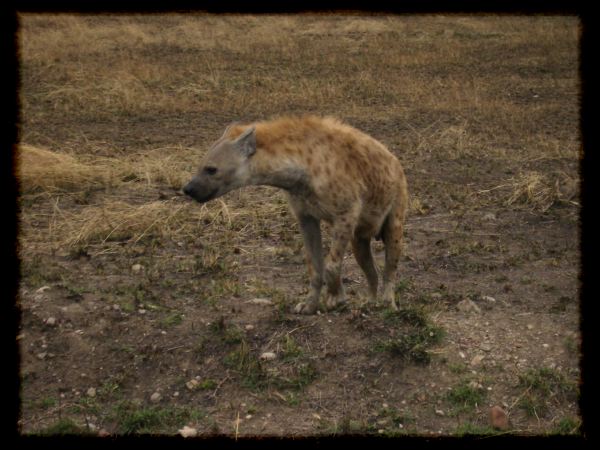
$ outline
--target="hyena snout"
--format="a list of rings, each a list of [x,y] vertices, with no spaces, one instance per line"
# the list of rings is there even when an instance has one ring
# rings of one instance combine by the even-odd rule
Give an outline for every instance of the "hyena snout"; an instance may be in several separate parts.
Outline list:
[[[200,203],[206,202],[216,197],[218,191],[218,187],[213,187],[201,184],[196,180],[193,179],[183,187],[183,193],[188,196]]]

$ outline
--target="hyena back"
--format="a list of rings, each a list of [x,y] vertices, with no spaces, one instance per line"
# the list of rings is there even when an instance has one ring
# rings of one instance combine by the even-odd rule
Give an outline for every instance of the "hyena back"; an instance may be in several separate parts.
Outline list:
[[[385,247],[382,296],[395,310],[394,278],[400,255],[408,196],[406,179],[400,162],[383,144],[358,130],[331,117],[304,116],[300,117],[289,117],[243,125],[236,122],[228,127],[221,138],[214,143],[205,156],[196,175],[183,189],[185,193],[199,202],[205,202],[220,196],[234,189],[249,185],[268,185],[282,188],[287,192],[291,208],[298,220],[303,237],[310,280],[310,289],[307,299],[294,307],[296,313],[313,314],[317,310],[323,284],[326,285],[325,307],[330,310],[344,301],[344,291],[341,279],[342,262],[345,251],[350,242],[355,257],[366,277],[371,298],[375,300],[378,290],[378,273],[371,251],[371,238],[383,239]],[[328,254],[323,257],[320,223],[321,219],[330,224],[332,241]]]

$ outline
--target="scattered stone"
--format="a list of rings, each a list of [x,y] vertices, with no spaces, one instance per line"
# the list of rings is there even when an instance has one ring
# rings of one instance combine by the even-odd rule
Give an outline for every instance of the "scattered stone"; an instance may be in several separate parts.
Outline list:
[[[527,329],[529,330],[531,330],[535,327],[531,324],[527,324]]]
[[[479,354],[472,358],[471,362],[470,363],[471,366],[478,366],[482,361],[485,357],[485,355]]]
[[[490,352],[492,349],[492,347],[490,343],[485,342],[481,344],[479,348],[484,351],[486,352]]]
[[[490,423],[493,428],[500,430],[506,430],[509,428],[509,424],[508,417],[505,411],[501,407],[496,405],[490,409]]]
[[[467,313],[480,313],[481,311],[480,307],[473,302],[473,301],[469,299],[465,299],[463,300],[457,304],[457,308],[462,312]]]
[[[196,437],[198,433],[197,429],[186,426],[185,425],[182,429],[178,430],[179,434],[183,437],[185,438],[192,437]]]
[[[482,299],[483,300],[490,303],[495,303],[496,301],[497,300],[493,297],[489,296],[483,296]]]
[[[253,330],[255,328],[254,325],[250,324],[247,324],[245,327],[246,330],[249,331]]]
[[[458,353],[460,358],[463,359],[465,359],[466,355],[461,351],[459,351],[459,353]]]
[[[245,417],[245,419],[249,420],[250,419],[253,417],[251,414],[247,414]]]
[[[88,397],[95,397],[96,395],[96,389],[92,387],[88,389],[86,393]]]
[[[106,437],[110,436],[110,434],[107,430],[103,429],[100,429],[97,435],[100,437]]]
[[[491,212],[484,214],[483,219],[484,221],[488,221],[493,222],[491,221],[496,221],[497,219],[495,214]]]
[[[199,385],[199,381],[195,379],[192,379],[186,383],[186,387],[190,390],[194,390]]]
[[[156,392],[152,394],[150,398],[150,401],[154,403],[158,403],[161,399],[162,397],[160,393]]]
[[[483,386],[479,382],[472,380],[474,381],[469,382],[468,386],[473,389],[483,389]]]
[[[49,326],[55,326],[57,323],[57,319],[54,317],[50,317],[45,320],[45,324]]]
[[[255,298],[253,299],[248,300],[244,303],[249,303],[259,305],[273,305],[273,303],[271,300],[264,298]]]
[[[132,265],[131,270],[135,273],[139,273],[143,268],[143,267],[140,263]]]
[[[141,315],[146,314],[147,310],[140,308],[139,310],[138,308],[138,313],[141,314]]]
[[[46,352],[41,352],[36,355],[38,359],[43,360],[46,358],[47,354]]]
[[[260,359],[263,360],[273,360],[276,358],[276,354],[273,352],[265,352],[260,355]]]
[[[445,414],[443,410],[437,409],[436,408],[435,413],[436,415],[441,416],[445,416]]]

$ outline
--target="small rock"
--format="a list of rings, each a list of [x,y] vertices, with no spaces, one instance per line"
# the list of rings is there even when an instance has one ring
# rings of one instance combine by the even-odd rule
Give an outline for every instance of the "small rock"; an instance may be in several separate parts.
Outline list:
[[[45,320],[45,324],[49,326],[55,326],[57,322],[57,319],[53,317],[50,317]]]
[[[36,356],[38,359],[43,360],[46,358],[47,354],[46,352],[40,352],[42,353],[38,353]]]
[[[485,357],[485,355],[483,355],[479,354],[474,357],[473,358],[470,363],[471,366],[478,366],[482,361]]]
[[[106,437],[110,436],[110,434],[107,430],[103,429],[100,429],[97,434],[100,437]]]
[[[160,393],[156,392],[152,394],[150,398],[150,401],[154,403],[158,403],[161,399],[162,397]]]
[[[531,324],[527,324],[527,329],[529,330],[531,330],[535,327]]]
[[[490,423],[493,428],[500,430],[507,430],[509,427],[508,417],[505,411],[501,407],[496,405],[490,409]]]
[[[249,420],[250,419],[253,417],[251,414],[247,414],[245,417],[245,419]]]
[[[140,264],[133,264],[131,268],[132,272],[136,273],[140,272],[143,268],[144,267]]]
[[[273,305],[273,303],[271,300],[264,298],[255,298],[253,299],[248,300],[244,303],[249,303],[259,305]]]
[[[86,393],[88,397],[95,397],[96,395],[96,389],[92,387],[88,389]]]
[[[250,324],[247,324],[245,327],[246,330],[249,331],[253,330],[255,328],[254,325]]]
[[[466,355],[461,351],[459,351],[459,354],[458,352],[460,358],[465,359]]]
[[[465,299],[463,300],[457,304],[457,308],[461,311],[465,313],[480,313],[481,311],[480,307],[473,302],[473,301],[469,299]]]
[[[186,383],[186,387],[190,390],[193,390],[198,386],[199,382],[198,380],[194,379],[192,379]]]
[[[183,437],[185,438],[192,437],[196,437],[198,433],[197,429],[186,426],[185,425],[182,429],[178,430],[179,434]]]
[[[445,414],[443,410],[437,409],[436,408],[435,413],[436,415],[441,416],[445,416]]]
[[[492,349],[492,347],[490,343],[487,343],[485,342],[481,344],[479,348],[484,351],[486,352],[490,352]]]
[[[263,360],[273,360],[276,358],[276,354],[273,352],[265,352],[260,355],[260,359]]]
[[[430,298],[433,300],[440,300],[442,298],[442,294],[437,292],[430,294]]]
[[[487,213],[483,216],[483,220],[486,221],[494,221],[497,219],[495,214],[490,212],[488,213]]]
[[[483,296],[482,299],[483,300],[490,303],[495,303],[496,301],[497,300],[493,297],[489,296]]]

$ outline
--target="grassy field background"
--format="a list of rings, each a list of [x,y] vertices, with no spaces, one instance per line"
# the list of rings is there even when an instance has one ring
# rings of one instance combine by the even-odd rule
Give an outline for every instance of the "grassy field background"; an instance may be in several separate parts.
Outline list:
[[[566,16],[420,15],[416,16],[314,15],[77,15],[21,14],[19,36],[21,123],[18,172],[21,182],[19,251],[21,263],[21,430],[25,433],[175,433],[186,425],[205,435],[303,435],[357,433],[438,435],[578,433],[579,327],[578,307],[579,241],[579,137],[578,19]],[[405,166],[411,196],[405,248],[396,284],[403,308],[396,314],[382,305],[358,306],[366,292],[365,279],[348,253],[343,273],[350,304],[346,310],[309,317],[294,316],[289,308],[308,292],[301,238],[281,192],[267,187],[248,188],[199,207],[179,194],[204,152],[230,122],[304,113],[332,114],[383,141]],[[489,411],[496,404],[508,413],[509,429],[500,431],[490,426]],[[378,261],[382,261],[382,246],[373,244]],[[274,360],[260,359],[265,352],[275,352]]]

